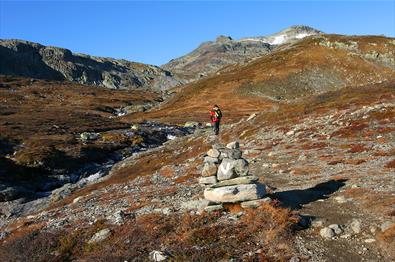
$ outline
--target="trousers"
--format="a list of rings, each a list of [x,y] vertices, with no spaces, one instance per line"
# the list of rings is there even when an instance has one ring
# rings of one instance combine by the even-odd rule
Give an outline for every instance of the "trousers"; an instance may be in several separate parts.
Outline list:
[[[213,122],[213,130],[216,136],[217,135],[219,134],[220,121],[215,121],[217,122]]]

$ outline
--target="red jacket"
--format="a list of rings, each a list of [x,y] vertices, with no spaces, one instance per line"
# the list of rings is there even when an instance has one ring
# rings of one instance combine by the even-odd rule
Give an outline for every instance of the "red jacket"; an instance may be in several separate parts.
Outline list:
[[[218,110],[219,112],[219,109],[215,110],[216,109],[212,109],[210,112],[210,116],[211,120],[212,123],[217,122],[221,121],[220,120],[220,113],[216,112]]]

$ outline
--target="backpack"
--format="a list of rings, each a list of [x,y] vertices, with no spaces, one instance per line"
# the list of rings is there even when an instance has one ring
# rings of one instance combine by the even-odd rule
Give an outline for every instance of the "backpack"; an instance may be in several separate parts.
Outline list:
[[[222,113],[220,109],[216,109],[218,110],[215,110],[215,117],[219,119],[223,118],[222,117]]]

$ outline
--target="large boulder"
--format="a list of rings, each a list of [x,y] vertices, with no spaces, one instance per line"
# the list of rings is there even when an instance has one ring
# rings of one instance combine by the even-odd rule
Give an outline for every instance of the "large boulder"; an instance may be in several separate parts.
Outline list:
[[[245,201],[257,199],[262,198],[266,192],[264,184],[240,184],[242,185],[237,185],[215,188],[206,188],[204,192],[204,196],[207,200],[215,202],[228,203],[232,203]]]
[[[225,158],[222,161],[218,168],[217,177],[219,181],[224,180],[231,179],[240,176],[247,176],[249,171],[248,164],[248,162],[244,159],[236,159],[238,160]]]

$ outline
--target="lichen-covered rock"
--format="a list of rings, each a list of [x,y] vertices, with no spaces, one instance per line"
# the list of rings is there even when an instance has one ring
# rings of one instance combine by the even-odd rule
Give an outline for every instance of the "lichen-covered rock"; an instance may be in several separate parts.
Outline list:
[[[357,234],[361,232],[361,221],[357,219],[353,219],[350,224],[350,227],[353,232]]]
[[[223,205],[221,204],[217,204],[219,205],[210,205],[204,208],[204,211],[209,212],[218,211],[223,209]]]
[[[159,262],[161,261],[165,261],[168,257],[164,252],[158,251],[154,251],[150,252],[149,256],[151,261]]]
[[[322,228],[320,231],[320,235],[324,238],[331,238],[335,236],[335,234],[334,230],[328,227],[324,227],[326,228]]]
[[[110,229],[106,228],[101,230],[94,235],[92,237],[89,241],[88,243],[96,243],[104,240],[109,237],[111,233]]]

